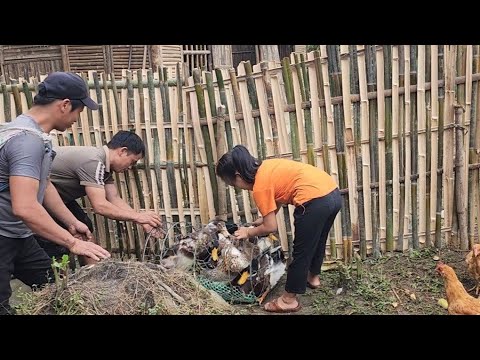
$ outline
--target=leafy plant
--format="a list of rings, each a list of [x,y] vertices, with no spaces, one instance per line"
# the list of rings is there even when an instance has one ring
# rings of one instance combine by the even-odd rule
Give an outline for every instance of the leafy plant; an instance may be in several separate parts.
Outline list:
[[[55,257],[52,257],[52,268],[54,273],[55,283],[57,291],[57,294],[66,288],[68,280],[68,272],[69,256],[65,254],[62,257],[60,262],[57,261]]]

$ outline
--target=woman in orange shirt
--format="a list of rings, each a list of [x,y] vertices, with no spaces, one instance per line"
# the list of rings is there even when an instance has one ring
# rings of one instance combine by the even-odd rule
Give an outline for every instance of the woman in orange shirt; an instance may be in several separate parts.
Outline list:
[[[280,297],[265,304],[264,310],[271,312],[295,312],[302,309],[296,294],[304,294],[307,286],[311,288],[317,288],[320,284],[319,276],[324,256],[327,237],[336,216],[342,205],[342,199],[337,185],[332,177],[324,171],[311,165],[287,159],[268,159],[263,161],[255,159],[243,145],[238,145],[219,159],[216,170],[218,176],[229,185],[243,189],[253,191],[253,197],[259,210],[263,217],[254,222],[255,228],[241,227],[234,233],[237,239],[246,239],[250,237],[266,235],[277,230],[277,223],[275,215],[283,204],[292,204],[296,207],[294,213],[295,236],[293,244],[292,261],[288,269],[285,291]]]

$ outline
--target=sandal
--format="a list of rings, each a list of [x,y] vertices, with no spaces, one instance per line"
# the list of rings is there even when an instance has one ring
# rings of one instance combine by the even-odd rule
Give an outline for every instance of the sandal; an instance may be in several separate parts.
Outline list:
[[[264,309],[264,310],[268,312],[279,313],[291,313],[298,312],[302,308],[301,304],[300,304],[297,299],[298,304],[297,307],[293,308],[283,308],[277,303],[278,299],[278,298],[275,299],[265,304]],[[272,305],[269,305],[267,304],[271,304]],[[268,305],[268,308],[267,309],[267,305]]]

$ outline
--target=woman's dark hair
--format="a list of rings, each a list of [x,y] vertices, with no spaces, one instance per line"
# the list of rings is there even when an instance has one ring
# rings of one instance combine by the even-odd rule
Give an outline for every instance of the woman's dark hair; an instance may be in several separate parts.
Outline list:
[[[46,92],[45,87],[43,83],[39,83],[38,86],[38,92],[35,96],[33,101],[33,105],[47,105],[55,101],[60,99],[46,97]],[[79,100],[69,99],[72,105],[72,107],[71,112],[85,105]]]
[[[117,132],[107,144],[108,149],[115,149],[123,147],[126,147],[128,151],[137,155],[141,153],[143,158],[145,155],[145,146],[142,140],[138,135],[133,132],[122,130]]]
[[[250,154],[246,147],[242,145],[237,145],[228,152],[223,155],[219,160],[216,169],[216,174],[229,185],[235,181],[237,171],[244,180],[248,183],[254,184],[257,171],[262,162],[262,161],[255,158]]]

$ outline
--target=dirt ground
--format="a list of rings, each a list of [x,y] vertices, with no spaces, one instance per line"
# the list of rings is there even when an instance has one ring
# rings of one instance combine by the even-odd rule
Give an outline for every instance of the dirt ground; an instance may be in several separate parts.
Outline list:
[[[320,288],[313,290],[307,288],[307,292],[299,298],[303,307],[298,313],[284,315],[349,315],[353,314],[368,315],[447,315],[448,311],[438,304],[438,300],[445,297],[443,280],[435,271],[437,257],[455,270],[459,279],[467,289],[473,288],[475,284],[466,271],[466,264],[464,260],[467,252],[463,251],[445,249],[440,251],[433,249],[424,249],[403,253],[386,254],[377,259],[369,258],[363,262],[359,270],[355,264],[347,266],[340,262],[329,264],[330,269],[322,271]],[[236,304],[235,307],[239,314],[252,315],[271,315],[257,304]],[[11,300],[12,305],[18,303],[20,293],[31,290],[18,280],[12,280],[12,287],[14,291]],[[286,276],[285,274],[278,284],[268,295],[265,301],[272,300],[283,292]]]
[[[436,273],[435,268],[437,261],[433,257],[438,256],[440,260],[449,265],[455,270],[459,279],[467,290],[476,285],[466,272],[466,264],[464,260],[467,252],[445,249],[441,251],[433,249],[423,249],[418,251],[385,255],[378,259],[368,259],[364,261],[360,271],[355,265],[347,266],[340,264],[335,268],[321,272],[321,287],[314,290],[308,289],[300,298],[303,308],[295,314],[312,315],[349,315],[353,314],[374,315],[448,315],[448,311],[438,304],[438,300],[445,297],[443,279]],[[234,305],[247,314],[270,314],[257,305]],[[267,297],[266,301],[273,299],[282,293],[285,282],[286,274]]]

